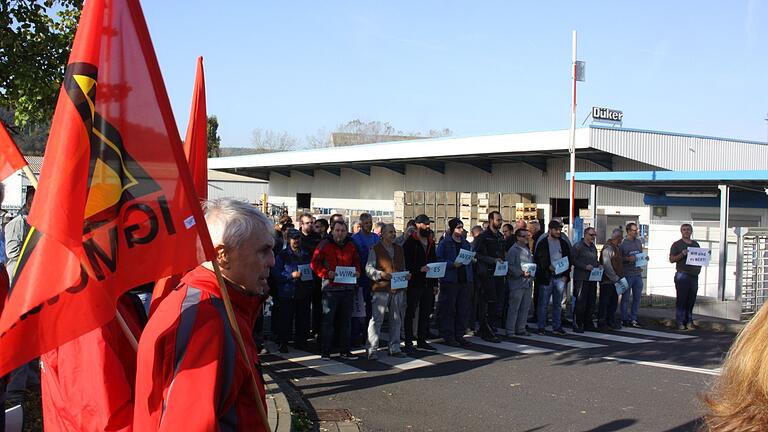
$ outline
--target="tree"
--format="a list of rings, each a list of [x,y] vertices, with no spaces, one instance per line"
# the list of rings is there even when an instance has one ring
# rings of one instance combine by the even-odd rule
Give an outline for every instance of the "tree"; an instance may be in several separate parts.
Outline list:
[[[285,131],[264,130],[264,129],[257,128],[252,131],[251,144],[255,149],[257,153],[277,152],[295,150],[298,146],[299,140],[294,136]]]
[[[0,0],[0,105],[12,111],[14,123],[18,125],[43,124],[50,121],[52,117],[83,2],[83,0]]]
[[[219,125],[217,117],[218,116],[212,115],[207,117],[207,149],[208,157],[220,157],[220,149],[221,139],[217,132]]]

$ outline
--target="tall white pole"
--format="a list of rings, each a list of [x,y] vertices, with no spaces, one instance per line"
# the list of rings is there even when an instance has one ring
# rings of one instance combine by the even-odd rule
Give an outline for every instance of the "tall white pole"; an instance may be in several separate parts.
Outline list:
[[[573,233],[575,204],[574,186],[575,180],[575,136],[576,114],[576,92],[577,42],[577,32],[574,30],[572,34],[572,101],[571,112],[570,135],[569,149],[570,157],[570,177],[569,200],[569,230],[568,234],[571,240],[575,238],[575,233]]]

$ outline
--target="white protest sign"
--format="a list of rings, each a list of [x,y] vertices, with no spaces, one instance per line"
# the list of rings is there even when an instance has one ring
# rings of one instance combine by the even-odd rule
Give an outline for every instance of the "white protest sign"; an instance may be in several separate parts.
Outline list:
[[[409,272],[405,271],[403,272],[397,272],[391,273],[392,278],[390,282],[392,290],[403,289],[407,288],[408,284],[408,278]]]
[[[311,281],[313,278],[313,274],[309,264],[300,264],[302,265],[298,265],[298,270],[301,274],[300,279],[302,281]]]
[[[335,270],[334,282],[342,284],[354,284],[358,281],[355,276],[356,268],[354,267],[341,266],[337,266]]]
[[[508,271],[508,263],[505,261],[500,261],[502,262],[497,261],[494,273],[494,276],[506,276],[506,275]]]
[[[456,263],[459,263],[465,265],[469,265],[472,261],[472,260],[475,256],[476,252],[463,249],[460,249],[458,254],[455,260]]]
[[[617,294],[620,295],[627,291],[629,287],[628,280],[627,282],[626,278],[622,277],[620,280],[615,283],[616,289]]]
[[[526,271],[530,273],[530,277],[535,277],[537,266],[535,263],[525,263],[521,264],[522,269],[524,272]]]
[[[638,267],[642,267],[647,266],[648,262],[648,255],[645,253],[638,253],[634,255],[635,257],[635,266]]]
[[[689,247],[687,256],[686,260],[686,264],[694,266],[700,266],[704,267],[709,265],[711,254],[710,249],[704,248],[699,248]]]
[[[437,263],[431,263],[427,264],[428,269],[426,277],[429,278],[440,278],[444,277],[447,265],[446,266],[447,262],[441,262]]]
[[[557,260],[552,264],[555,269],[554,273],[556,274],[560,274],[565,272],[569,270],[570,265],[568,257],[567,256]]]
[[[589,281],[594,281],[598,282],[602,280],[604,270],[602,269],[604,268],[596,267],[591,270],[589,278]]]

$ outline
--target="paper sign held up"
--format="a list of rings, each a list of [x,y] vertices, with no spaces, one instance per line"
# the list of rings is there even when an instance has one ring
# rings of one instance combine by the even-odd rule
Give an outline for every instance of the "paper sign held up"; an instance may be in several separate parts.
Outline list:
[[[301,281],[311,281],[313,278],[313,274],[309,264],[303,264],[298,266],[298,271],[299,271],[301,275],[300,277]]]
[[[589,278],[589,281],[594,281],[598,282],[602,280],[604,270],[600,267],[596,267],[591,270]]]
[[[469,265],[472,261],[472,260],[475,256],[476,252],[463,249],[460,249],[458,254],[455,260],[456,263],[459,263],[465,265]]]
[[[497,261],[494,273],[494,276],[506,276],[506,275],[508,271],[508,262],[504,261],[499,262]]]
[[[687,256],[686,261],[687,265],[707,267],[708,266],[711,258],[711,253],[710,249],[704,248],[699,248],[689,247]]]
[[[560,274],[565,272],[569,270],[570,265],[568,257],[567,256],[558,260],[553,263],[553,267],[555,268],[554,274]]]
[[[357,278],[355,277],[356,267],[337,266],[335,270],[334,282],[342,284],[354,284],[357,282]]]
[[[440,278],[444,277],[446,269],[446,262],[441,262],[437,263],[431,263],[427,264],[428,269],[426,277],[429,278]]]
[[[405,271],[406,272],[395,272],[391,274],[392,277],[390,283],[392,290],[403,289],[407,288],[408,284],[408,278],[409,272]]]

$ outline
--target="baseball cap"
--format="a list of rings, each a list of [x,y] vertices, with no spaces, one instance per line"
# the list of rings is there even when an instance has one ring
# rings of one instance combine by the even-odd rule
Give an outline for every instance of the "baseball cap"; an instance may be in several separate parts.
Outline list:
[[[413,221],[417,224],[431,224],[432,222],[428,216],[424,214],[419,214]]]

